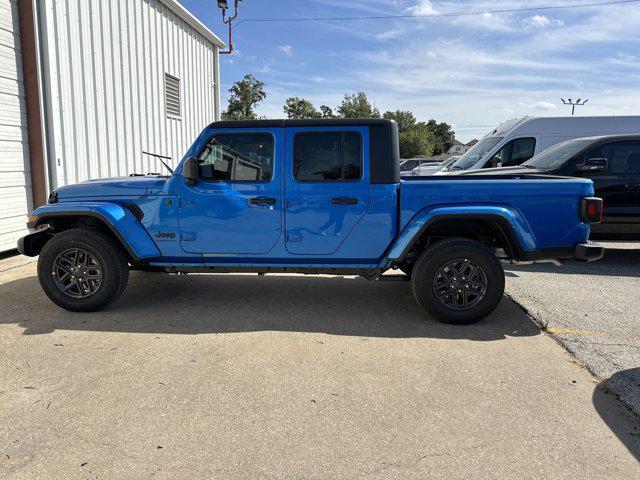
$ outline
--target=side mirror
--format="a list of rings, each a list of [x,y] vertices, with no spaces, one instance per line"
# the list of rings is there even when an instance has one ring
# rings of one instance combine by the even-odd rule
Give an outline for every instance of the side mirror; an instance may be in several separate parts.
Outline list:
[[[576,172],[599,172],[606,171],[608,167],[608,160],[605,158],[592,158],[590,159],[586,159],[584,163],[576,165]]]
[[[493,156],[487,163],[485,168],[498,168],[502,167],[502,163],[500,157],[498,156]]]
[[[196,184],[199,177],[199,160],[194,157],[189,157],[185,162],[183,166],[183,172],[185,180],[187,184],[192,186]]]

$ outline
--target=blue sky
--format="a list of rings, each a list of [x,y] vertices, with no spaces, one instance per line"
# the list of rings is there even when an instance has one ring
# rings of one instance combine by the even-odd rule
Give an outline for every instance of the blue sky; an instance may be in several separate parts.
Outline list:
[[[560,97],[589,98],[587,105],[578,109],[580,115],[640,115],[640,3],[623,5],[494,14],[484,13],[477,16],[396,20],[367,20],[340,22],[242,23],[235,30],[236,55],[224,57],[221,68],[223,102],[232,83],[249,73],[266,82],[268,97],[259,109],[259,114],[273,118],[284,117],[282,107],[287,96],[308,97],[317,107],[324,103],[334,108],[346,92],[364,91],[380,110],[411,109],[421,121],[433,118],[453,124],[459,139],[465,141],[484,135],[494,126],[508,119],[523,116],[566,115],[569,109],[561,104]],[[434,14],[591,3],[595,0],[468,0],[243,0],[238,20],[281,17],[319,17],[400,14]],[[182,0],[183,4],[224,40],[226,36],[215,0]]]

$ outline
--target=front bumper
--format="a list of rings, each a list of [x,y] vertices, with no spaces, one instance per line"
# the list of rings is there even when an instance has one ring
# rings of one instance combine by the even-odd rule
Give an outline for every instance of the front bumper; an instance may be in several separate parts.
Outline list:
[[[604,247],[596,243],[592,242],[580,244],[575,247],[573,257],[577,260],[589,262],[601,259],[604,255]]]
[[[22,255],[33,257],[39,255],[40,252],[45,244],[52,238],[53,234],[50,228],[42,228],[31,233],[19,239],[17,243],[17,249]]]

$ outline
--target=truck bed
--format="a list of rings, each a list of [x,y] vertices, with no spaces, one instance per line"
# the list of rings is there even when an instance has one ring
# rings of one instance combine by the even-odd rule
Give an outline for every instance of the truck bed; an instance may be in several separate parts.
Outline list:
[[[594,195],[593,182],[577,178],[545,176],[541,175],[451,176],[443,176],[411,177],[402,179],[400,193],[400,231],[420,212],[424,215],[425,209],[437,213],[438,208],[464,206],[466,214],[476,205],[485,207],[489,205],[510,210],[515,220],[530,238],[522,238],[526,243],[539,249],[559,247],[587,241],[589,234],[589,224],[575,221],[580,217],[581,199]]]

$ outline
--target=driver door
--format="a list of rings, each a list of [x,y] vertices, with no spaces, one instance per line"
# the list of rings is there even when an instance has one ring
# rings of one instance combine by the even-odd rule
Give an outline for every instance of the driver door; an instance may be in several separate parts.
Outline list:
[[[282,128],[267,128],[259,130],[236,129],[232,130],[213,131],[196,157],[200,160],[198,180],[195,185],[189,185],[182,179],[180,186],[180,198],[179,221],[182,249],[186,252],[211,256],[240,255],[262,255],[268,253],[277,242],[282,232],[282,208],[283,202],[281,185],[282,175]]]

